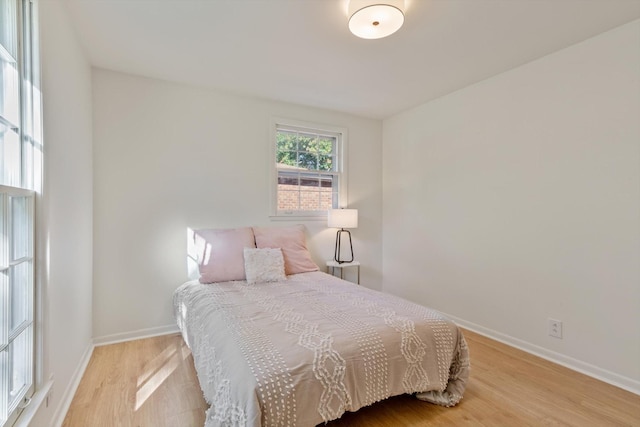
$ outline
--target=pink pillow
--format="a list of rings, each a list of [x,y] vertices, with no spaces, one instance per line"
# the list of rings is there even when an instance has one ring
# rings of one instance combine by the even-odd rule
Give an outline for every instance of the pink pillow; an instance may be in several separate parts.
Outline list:
[[[244,257],[243,252],[245,247],[255,248],[255,242],[253,232],[250,227],[234,229],[203,229],[194,231],[194,238],[197,251],[200,275],[199,283],[211,283],[245,279]]]
[[[310,254],[306,246],[304,226],[300,225],[286,227],[254,227],[253,230],[257,248],[281,248],[283,254],[285,266],[285,274],[289,275],[294,274],[319,270],[318,266],[312,261]]]

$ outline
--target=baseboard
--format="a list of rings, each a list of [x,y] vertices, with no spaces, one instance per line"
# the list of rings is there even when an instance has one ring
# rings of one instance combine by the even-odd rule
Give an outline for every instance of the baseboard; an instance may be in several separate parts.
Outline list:
[[[63,395],[60,403],[54,414],[51,426],[56,427],[62,426],[66,415],[74,397],[81,380],[87,367],[93,352],[94,346],[93,344],[89,344],[82,357],[81,362],[76,369],[66,390]]]
[[[108,335],[100,337],[96,337],[92,340],[95,346],[99,346],[129,341],[139,339],[147,338],[180,332],[176,324],[164,326],[144,329],[122,333]]]
[[[552,362],[615,386],[640,396],[640,382],[590,364],[547,349],[473,323],[449,314],[443,313],[446,316],[462,327],[502,343],[519,349]]]

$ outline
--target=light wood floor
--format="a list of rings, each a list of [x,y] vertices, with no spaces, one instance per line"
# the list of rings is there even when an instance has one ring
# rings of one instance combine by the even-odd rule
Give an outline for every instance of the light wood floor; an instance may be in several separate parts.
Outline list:
[[[419,401],[409,396],[399,396],[345,415],[339,420],[328,423],[327,427],[473,426],[640,426],[640,397],[612,386],[465,330],[471,354],[472,371],[465,396],[459,405],[453,408],[444,408]],[[135,426],[140,427],[176,427],[203,426],[206,406],[197,381],[190,352],[179,335],[169,335],[96,348],[65,419],[63,427]]]

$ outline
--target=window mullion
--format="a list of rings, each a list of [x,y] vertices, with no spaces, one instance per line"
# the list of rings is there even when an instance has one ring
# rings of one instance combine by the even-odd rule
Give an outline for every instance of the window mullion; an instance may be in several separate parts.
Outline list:
[[[11,122],[0,114],[0,125],[3,125],[10,130],[14,131],[15,132],[19,132],[19,126]]]
[[[9,335],[9,343],[13,342],[13,341],[33,323],[32,321],[28,319],[22,322],[11,331]]]
[[[298,182],[296,194],[297,198],[296,206],[299,211],[301,208],[301,193],[300,189],[301,183],[302,178],[300,173],[298,173],[297,176],[297,182]]]

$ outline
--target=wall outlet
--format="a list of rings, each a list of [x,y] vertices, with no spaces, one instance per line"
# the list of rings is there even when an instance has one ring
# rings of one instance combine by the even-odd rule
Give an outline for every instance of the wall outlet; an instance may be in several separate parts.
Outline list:
[[[562,321],[550,318],[548,320],[548,334],[553,337],[557,338],[562,339],[563,335],[562,330]]]

